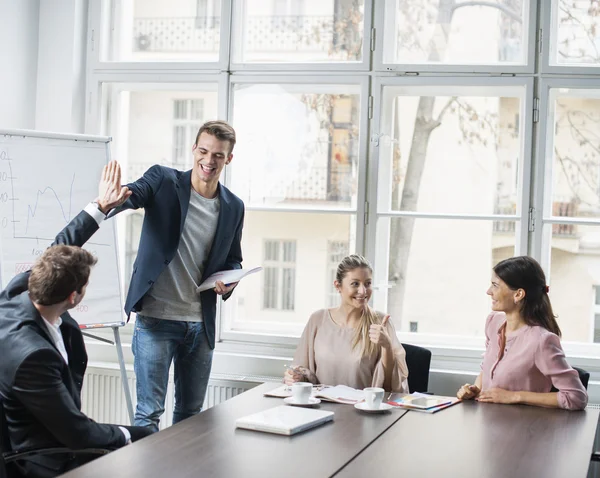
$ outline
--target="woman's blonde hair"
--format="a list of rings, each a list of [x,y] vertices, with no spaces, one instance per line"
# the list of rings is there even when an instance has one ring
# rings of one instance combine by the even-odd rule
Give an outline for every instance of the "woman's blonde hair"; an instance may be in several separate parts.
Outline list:
[[[359,346],[361,347],[361,357],[370,356],[376,354],[378,350],[378,346],[372,342],[369,337],[369,329],[372,324],[379,324],[382,322],[373,309],[367,304],[366,308],[363,312],[359,326],[356,331],[353,341],[353,349]],[[337,267],[336,276],[336,280],[340,286],[344,278],[350,271],[361,268],[368,269],[372,273],[372,269],[371,265],[367,259],[360,255],[352,254],[344,258]]]

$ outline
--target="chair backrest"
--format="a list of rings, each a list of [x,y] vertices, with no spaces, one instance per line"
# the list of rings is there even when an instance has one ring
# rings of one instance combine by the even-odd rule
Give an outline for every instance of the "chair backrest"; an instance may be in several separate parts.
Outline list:
[[[585,389],[587,390],[590,377],[590,373],[582,369],[577,367],[573,367],[578,373],[580,379]]]
[[[583,369],[577,367],[573,367],[573,369],[577,371],[582,384],[586,390],[587,390],[590,377],[590,373],[586,371]],[[558,392],[558,388],[557,390],[553,385],[550,392]]]
[[[409,373],[408,380],[409,392],[428,392],[428,387],[429,373],[432,354],[430,350],[419,346],[408,344],[402,344],[406,352],[406,360]]]

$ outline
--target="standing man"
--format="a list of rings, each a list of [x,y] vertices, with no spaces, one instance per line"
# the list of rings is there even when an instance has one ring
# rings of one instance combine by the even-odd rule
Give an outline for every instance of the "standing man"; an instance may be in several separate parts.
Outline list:
[[[240,269],[242,260],[241,242],[244,214],[244,203],[218,181],[224,167],[232,161],[236,138],[234,129],[224,121],[210,121],[201,126],[192,149],[193,168],[185,172],[157,165],[150,168],[141,178],[127,186],[132,194],[123,206],[111,212],[110,217],[125,209],[145,208],[145,215],[138,252],[125,305],[125,313],[137,312],[132,348],[137,382],[137,405],[134,424],[158,430],[159,417],[163,414],[170,364],[174,361],[175,402],[173,423],[176,423],[201,411],[210,374],[215,343],[216,295],[228,299],[236,284],[226,285],[219,281],[215,288],[199,293],[195,289],[210,275],[221,270]]]

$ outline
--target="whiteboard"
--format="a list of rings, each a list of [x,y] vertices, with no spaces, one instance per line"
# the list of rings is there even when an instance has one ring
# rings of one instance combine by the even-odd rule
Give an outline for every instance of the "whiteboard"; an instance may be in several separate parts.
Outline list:
[[[0,130],[0,280],[3,289],[17,273],[26,271],[53,241],[55,237],[89,202],[97,197],[99,182],[103,166],[109,161],[111,138],[79,135],[65,135],[32,131]],[[84,247],[97,257],[98,261],[92,271],[85,298],[78,306],[69,312],[82,328],[119,325],[124,325],[120,289],[116,232],[116,220],[105,221]]]

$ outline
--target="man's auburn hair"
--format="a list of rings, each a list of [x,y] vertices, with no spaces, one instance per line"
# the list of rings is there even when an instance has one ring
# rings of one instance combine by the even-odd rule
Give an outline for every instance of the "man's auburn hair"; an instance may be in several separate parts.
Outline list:
[[[41,305],[51,306],[59,303],[68,298],[71,293],[76,292],[81,293],[89,278],[92,266],[96,264],[97,260],[91,253],[77,246],[57,245],[47,249],[36,262],[31,271],[28,283],[29,294],[32,301]]]

